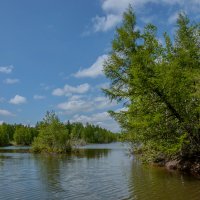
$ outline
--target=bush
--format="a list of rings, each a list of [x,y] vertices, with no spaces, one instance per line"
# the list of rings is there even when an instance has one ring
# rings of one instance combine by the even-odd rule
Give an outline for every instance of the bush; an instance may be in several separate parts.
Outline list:
[[[47,152],[64,153],[70,150],[71,150],[70,139],[68,131],[63,123],[61,123],[59,119],[57,117],[53,112],[47,112],[47,113],[42,123],[40,124],[39,129],[39,134],[37,138],[36,137],[32,145],[32,151],[35,152]]]

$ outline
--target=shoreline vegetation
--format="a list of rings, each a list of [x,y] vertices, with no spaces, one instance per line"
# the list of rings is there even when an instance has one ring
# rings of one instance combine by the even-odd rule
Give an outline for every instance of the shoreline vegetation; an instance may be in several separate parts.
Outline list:
[[[66,122],[68,123],[62,123],[59,119],[54,112],[47,112],[43,120],[37,123],[35,127],[26,126],[19,124],[12,125],[4,123],[0,126],[0,146],[7,146],[11,145],[18,146],[31,146],[31,153],[43,153],[41,152],[49,153],[64,153],[72,151],[76,151],[76,147],[91,143],[110,143],[116,141],[119,134],[115,133],[105,129],[98,126],[92,125],[87,123],[85,126],[81,123],[76,122],[74,123]]]
[[[111,100],[115,100],[124,105],[122,110],[118,112],[109,111],[111,116],[118,122],[122,129],[124,141],[131,143],[132,147],[131,152],[140,153],[143,161],[147,163],[153,163],[159,166],[164,166],[169,169],[176,169],[183,172],[187,172],[196,176],[200,176],[200,71],[200,23],[191,22],[185,13],[180,13],[178,17],[174,33],[165,33],[162,35],[157,32],[157,27],[152,24],[148,24],[143,28],[138,29],[136,22],[136,16],[131,5],[123,15],[123,20],[120,26],[116,28],[115,34],[112,43],[112,48],[104,65],[104,73],[110,82],[110,87],[102,90]]]

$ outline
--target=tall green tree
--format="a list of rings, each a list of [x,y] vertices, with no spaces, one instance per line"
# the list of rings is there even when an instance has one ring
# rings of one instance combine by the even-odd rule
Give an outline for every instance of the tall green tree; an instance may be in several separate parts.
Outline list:
[[[106,76],[110,79],[111,83],[109,88],[104,90],[105,94],[112,100],[116,100],[124,103],[125,109],[117,113],[110,111],[110,113],[120,124],[123,129],[127,134],[127,138],[137,147],[139,146],[148,152],[153,152],[154,155],[162,153],[169,155],[177,154],[180,155],[190,155],[200,152],[199,97],[200,63],[200,32],[198,24],[191,24],[186,15],[180,13],[177,23],[177,29],[175,38],[173,42],[166,33],[164,34],[165,42],[164,46],[160,43],[157,37],[157,28],[151,24],[146,25],[143,31],[140,32],[136,30],[136,17],[131,7],[124,13],[123,20],[121,27],[117,28],[115,36],[112,42],[112,49],[107,60],[104,64],[104,71]]]

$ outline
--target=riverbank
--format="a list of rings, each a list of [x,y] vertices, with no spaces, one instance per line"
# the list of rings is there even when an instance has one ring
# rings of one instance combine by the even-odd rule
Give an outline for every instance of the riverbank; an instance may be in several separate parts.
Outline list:
[[[200,157],[198,156],[190,156],[192,157],[187,157],[174,159],[168,160],[162,159],[158,159],[154,162],[153,163],[154,166],[163,167],[170,171],[179,171],[181,173],[190,175],[195,177],[199,179],[200,179]]]
[[[166,169],[171,170],[177,170],[183,173],[190,174],[194,176],[199,179],[200,179],[200,159],[198,158],[190,158],[192,159],[183,160],[185,159],[181,160],[174,160],[166,162],[165,165]]]

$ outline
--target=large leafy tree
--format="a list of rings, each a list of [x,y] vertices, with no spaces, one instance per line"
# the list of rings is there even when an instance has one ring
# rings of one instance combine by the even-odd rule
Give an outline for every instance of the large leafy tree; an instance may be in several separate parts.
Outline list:
[[[200,29],[198,24],[191,24],[188,18],[185,14],[180,14],[177,23],[177,30],[174,40],[171,40],[167,33],[164,34],[165,44],[161,44],[157,37],[157,29],[154,25],[149,24],[140,32],[136,30],[136,18],[131,7],[124,13],[122,26],[116,29],[116,33],[112,43],[112,49],[107,60],[104,65],[104,71],[106,76],[110,79],[111,83],[109,88],[104,90],[105,94],[112,100],[114,99],[124,103],[125,109],[117,113],[110,111],[110,113],[120,124],[123,129],[127,134],[127,138],[137,146],[141,147],[148,152],[161,153],[168,155],[176,154],[181,155],[188,155],[195,154],[200,152],[200,132],[199,101],[200,95],[199,91],[200,71]]]

